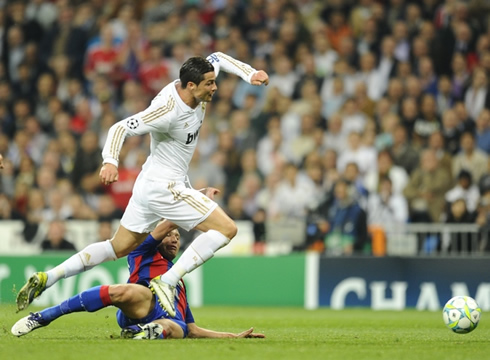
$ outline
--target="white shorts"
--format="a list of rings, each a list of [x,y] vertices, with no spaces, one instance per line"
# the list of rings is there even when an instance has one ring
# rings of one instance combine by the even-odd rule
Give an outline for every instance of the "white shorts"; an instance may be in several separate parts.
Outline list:
[[[140,177],[135,183],[132,196],[121,220],[121,225],[131,231],[139,233],[147,233],[153,231],[156,226],[162,219],[167,219],[187,231],[192,229],[202,222],[218,207],[217,203],[198,191],[189,187],[182,181],[171,181],[171,182],[148,180]]]

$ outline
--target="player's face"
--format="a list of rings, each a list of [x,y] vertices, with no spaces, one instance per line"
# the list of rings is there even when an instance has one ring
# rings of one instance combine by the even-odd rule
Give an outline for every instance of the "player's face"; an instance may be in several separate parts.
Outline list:
[[[209,72],[204,74],[204,78],[198,85],[193,88],[193,96],[200,102],[210,102],[214,94],[217,90],[216,77],[214,72]]]
[[[168,233],[162,241],[161,245],[159,247],[160,252],[165,258],[169,260],[173,260],[177,255],[179,251],[180,247],[180,232],[176,229]]]

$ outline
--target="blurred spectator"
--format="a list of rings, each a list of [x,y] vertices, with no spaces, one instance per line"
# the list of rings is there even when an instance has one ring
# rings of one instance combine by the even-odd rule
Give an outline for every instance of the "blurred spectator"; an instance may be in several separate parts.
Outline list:
[[[484,151],[487,155],[490,154],[490,110],[486,109],[481,111],[476,120],[476,141],[478,149]]]
[[[319,227],[326,233],[325,238],[326,253],[334,255],[350,255],[357,251],[363,251],[369,240],[367,230],[367,220],[365,211],[359,206],[354,197],[349,191],[349,186],[345,181],[341,180],[336,183],[334,190],[334,197],[332,205],[328,210],[326,222],[320,223]]]
[[[451,109],[447,109],[442,115],[442,127],[441,131],[444,138],[445,147],[448,152],[452,156],[459,152],[460,146],[460,138],[462,130],[462,125],[455,110]]]
[[[347,137],[347,134],[342,133],[342,117],[340,113],[336,112],[331,115],[328,119],[326,125],[327,127],[324,138],[324,142],[327,148],[333,150],[337,153],[341,152],[344,148]]]
[[[362,176],[369,170],[376,167],[377,158],[376,160],[377,153],[375,149],[366,147],[362,145],[361,140],[361,134],[357,132],[353,131],[348,136],[348,146],[345,150],[341,152],[338,158],[337,164],[337,168],[341,174],[345,169],[347,164],[351,162],[356,163],[359,169]]]
[[[98,224],[97,241],[105,241],[111,239],[113,235],[114,230],[113,232],[112,222],[108,221],[99,221]]]
[[[63,197],[63,193],[57,189],[51,190],[47,196],[47,208],[43,212],[43,220],[48,222],[56,220],[66,220],[71,216],[72,212],[70,208],[65,202],[66,199]]]
[[[452,158],[451,154],[446,151],[445,140],[443,136],[439,130],[430,135],[427,148],[434,151],[439,162],[440,166],[446,170],[448,174],[452,174]]]
[[[467,67],[466,60],[463,54],[459,53],[454,53],[452,57],[451,65],[452,73],[451,84],[452,82],[452,91],[451,93],[454,99],[461,100],[464,96],[464,91],[468,84],[470,80],[470,75]]]
[[[75,246],[65,238],[66,236],[66,230],[64,222],[60,220],[55,220],[51,222],[50,221],[47,235],[45,239],[41,244],[41,248],[43,252],[52,251],[76,251]]]
[[[123,209],[118,208],[113,198],[109,194],[105,194],[98,197],[97,211],[98,221],[110,221],[117,220],[121,218],[123,214]]]
[[[70,59],[71,67],[70,72],[75,76],[81,77],[87,42],[87,33],[82,27],[78,27],[74,22],[74,11],[70,4],[58,7],[58,15],[56,20],[52,26],[47,30],[40,45],[40,57],[45,62],[53,56],[64,54]]]
[[[460,142],[461,151],[457,155],[453,157],[452,175],[456,177],[462,169],[468,170],[471,174],[475,182],[478,183],[483,175],[487,170],[487,155],[476,147],[475,136],[472,132],[466,132],[461,135]]]
[[[23,220],[23,217],[21,213],[20,213],[13,207],[11,202],[8,196],[2,193],[0,193],[0,220]]]
[[[477,185],[473,183],[471,173],[466,170],[461,170],[457,178],[457,184],[450,190],[445,194],[445,198],[448,203],[452,203],[460,199],[464,200],[465,204],[465,208],[470,212],[475,212],[479,203],[480,197],[480,193],[479,189]]]
[[[397,194],[401,194],[408,182],[409,177],[405,169],[393,164],[393,159],[390,152],[386,150],[378,152],[377,165],[374,169],[370,169],[366,174],[364,178],[364,183],[366,188],[369,193],[377,193],[380,191],[381,179],[386,178],[390,179],[390,192]]]
[[[416,168],[419,162],[419,152],[409,141],[407,135],[407,131],[405,127],[399,124],[394,131],[393,141],[393,145],[390,149],[394,159],[394,163],[404,168],[409,175]]]
[[[446,223],[451,224],[471,224],[475,222],[476,217],[476,213],[467,209],[466,202],[463,198],[458,198],[449,204],[449,208],[447,212]],[[460,232],[456,231],[451,233],[447,250],[451,252],[457,251],[458,252],[468,252],[477,250],[479,248],[477,240],[474,233],[468,232]]]
[[[100,34],[100,42],[93,44],[88,50],[84,66],[84,76],[92,83],[97,75],[103,75],[109,78],[113,85],[119,85],[123,78],[123,74],[117,61],[119,54],[119,48],[115,46],[118,42],[113,33],[112,27],[108,24],[107,24],[102,27]]]
[[[277,119],[270,119],[266,136],[260,139],[257,146],[257,160],[258,168],[264,177],[272,172],[280,169],[286,161],[286,157],[285,155],[286,151],[281,132],[279,127],[280,123]]]
[[[490,106],[490,94],[488,91],[488,79],[487,75],[483,69],[478,68],[473,71],[471,84],[466,91],[464,95],[464,102],[470,118],[475,121],[482,110]]]
[[[315,194],[314,189],[314,185],[312,181],[301,176],[298,172],[297,166],[292,163],[289,163],[285,165],[283,172],[283,177],[274,193],[274,195],[269,202],[270,219],[275,220],[293,218],[301,220],[305,219],[307,209],[314,199]]]
[[[424,94],[421,99],[420,112],[420,117],[417,118],[414,124],[412,140],[416,143],[415,144],[421,147],[426,147],[428,139],[431,134],[441,129],[441,122],[439,117],[437,114],[437,109],[435,99],[433,95],[429,94]]]
[[[453,106],[454,99],[451,90],[451,81],[448,76],[444,75],[439,78],[437,86],[436,103],[437,105],[438,115],[441,116],[448,110]]]
[[[72,209],[72,213],[69,219],[72,220],[97,220],[98,216],[96,212],[87,204],[82,196],[77,193],[73,193],[68,200],[69,201],[69,205]]]
[[[450,177],[446,170],[439,163],[435,151],[430,149],[426,149],[421,153],[420,164],[412,173],[408,184],[404,190],[403,193],[409,203],[410,213],[410,220],[413,222],[439,222],[444,211],[444,206],[445,202],[444,195],[449,189],[452,182]]]
[[[98,172],[101,161],[100,160],[100,156],[101,150],[98,145],[98,138],[96,132],[88,131],[82,135],[73,165],[73,169],[71,173],[72,181],[75,187],[91,192],[99,186]]]
[[[393,192],[392,183],[389,177],[382,177],[379,181],[379,186],[376,191],[370,193],[367,204],[367,213],[368,219],[367,221],[369,225],[388,226],[403,224],[407,222],[409,217],[408,206],[406,199],[401,193]]]
[[[227,203],[225,208],[225,212],[235,221],[240,220],[251,220],[250,216],[245,213],[244,208],[244,201],[243,197],[239,194],[235,192],[229,195]]]

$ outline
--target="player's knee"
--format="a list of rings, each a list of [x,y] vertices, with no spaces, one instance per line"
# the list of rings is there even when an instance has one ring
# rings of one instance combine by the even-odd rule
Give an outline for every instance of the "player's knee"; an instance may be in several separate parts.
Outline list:
[[[132,289],[125,287],[127,286],[121,285],[111,285],[109,288],[109,295],[113,304],[120,304],[128,302],[132,297]]]

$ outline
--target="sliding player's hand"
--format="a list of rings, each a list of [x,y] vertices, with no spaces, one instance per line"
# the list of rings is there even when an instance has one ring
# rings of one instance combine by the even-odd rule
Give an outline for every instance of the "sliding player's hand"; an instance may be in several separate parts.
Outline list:
[[[268,74],[264,71],[263,70],[259,70],[251,77],[251,81],[249,82],[253,85],[257,85],[258,86],[264,84],[267,86],[269,82],[269,78]]]
[[[3,169],[4,168],[3,161],[3,157],[0,153],[0,169]]]
[[[253,327],[249,329],[238,334],[237,333],[237,338],[265,338],[265,335],[263,334],[257,333],[253,333]]]
[[[102,167],[99,174],[99,177],[102,184],[107,185],[111,184],[117,181],[118,181],[118,170],[116,166],[112,164],[108,163],[107,163],[102,166]]]

